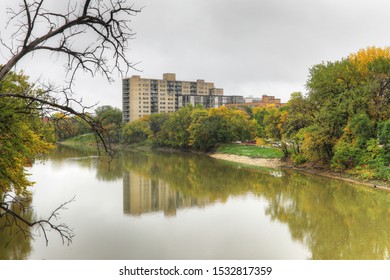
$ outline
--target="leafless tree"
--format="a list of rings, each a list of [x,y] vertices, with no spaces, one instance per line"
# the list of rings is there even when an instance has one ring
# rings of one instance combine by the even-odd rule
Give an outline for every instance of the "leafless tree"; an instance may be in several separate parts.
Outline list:
[[[66,69],[69,78],[68,85],[63,90],[48,85],[44,90],[39,92],[39,96],[27,90],[24,94],[10,93],[2,93],[0,97],[12,97],[26,99],[38,102],[46,110],[53,110],[76,115],[87,122],[95,131],[106,152],[111,152],[106,132],[98,122],[85,112],[89,107],[82,106],[80,111],[73,109],[71,103],[81,105],[80,101],[73,98],[72,87],[76,73],[80,70],[86,71],[92,75],[99,73],[105,76],[108,80],[112,82],[112,75],[115,71],[123,75],[136,66],[126,57],[126,52],[129,42],[134,37],[134,33],[129,25],[132,17],[141,11],[127,4],[127,0],[92,0],[75,1],[69,0],[66,12],[55,12],[48,10],[45,6],[48,0],[37,0],[31,1],[23,0],[18,10],[8,9],[9,17],[8,25],[16,27],[9,41],[5,41],[1,38],[1,43],[9,52],[11,58],[0,66],[0,83],[18,62],[28,54],[40,51],[46,51],[65,56],[67,60]]]
[[[45,7],[46,0],[33,1],[23,0],[19,11],[9,10],[10,18],[8,25],[15,23],[17,29],[12,35],[11,44],[7,44],[2,39],[2,44],[7,48],[12,56],[0,69],[0,80],[24,57],[30,53],[43,50],[65,55],[68,59],[67,70],[71,74],[70,81],[71,83],[77,70],[82,69],[94,75],[98,72],[106,76],[109,81],[114,70],[122,74],[134,66],[125,55],[129,42],[135,36],[129,25],[131,17],[141,11],[132,6],[128,6],[126,0],[99,0],[69,1],[67,12],[59,13],[48,11]],[[81,42],[85,42],[85,38],[90,38],[85,46],[79,47]]]
[[[0,227],[0,231],[6,228],[15,228],[16,230],[15,234],[22,234],[26,237],[34,237],[30,230],[26,229],[26,225],[28,228],[37,227],[43,235],[46,241],[47,246],[49,241],[47,232],[52,230],[58,233],[64,245],[65,244],[70,244],[74,235],[73,230],[65,224],[55,224],[54,221],[57,221],[59,216],[59,212],[66,209],[66,205],[74,201],[74,198],[62,204],[53,211],[51,213],[48,218],[38,220],[31,222],[24,218],[22,214],[32,210],[31,208],[26,206],[26,201],[22,198],[8,194],[5,194],[0,203],[0,210],[1,208],[0,216],[1,220]]]
[[[49,7],[51,0],[20,0],[19,7],[15,9],[8,8],[9,19],[7,28],[13,30],[9,38],[0,38],[0,43],[8,55],[1,54],[6,58],[4,62],[0,62],[0,85],[8,73],[27,55],[43,51],[66,57],[66,66],[67,80],[65,85],[59,88],[52,85],[40,85],[38,90],[34,88],[26,89],[23,93],[9,92],[0,92],[0,98],[17,98],[29,101],[40,105],[33,107],[37,110],[52,111],[75,115],[86,121],[94,130],[100,143],[106,152],[111,154],[110,142],[106,132],[98,121],[93,118],[87,112],[90,107],[83,106],[80,100],[74,99],[72,89],[76,74],[80,70],[89,73],[93,76],[97,74],[104,75],[110,83],[114,74],[124,75],[135,66],[126,56],[128,45],[135,35],[130,26],[131,18],[141,11],[135,8],[125,0],[68,0],[67,7],[63,12]],[[22,205],[21,200],[13,199],[8,201],[3,200],[0,205],[0,213],[9,223],[19,221],[31,227],[39,226],[43,231],[47,240],[45,232],[47,226],[57,231],[65,241],[70,242],[74,233],[65,225],[55,226],[52,221],[65,204],[56,209],[48,219],[34,222],[26,221],[9,206],[14,205]],[[78,111],[72,107],[76,104],[82,108]]]

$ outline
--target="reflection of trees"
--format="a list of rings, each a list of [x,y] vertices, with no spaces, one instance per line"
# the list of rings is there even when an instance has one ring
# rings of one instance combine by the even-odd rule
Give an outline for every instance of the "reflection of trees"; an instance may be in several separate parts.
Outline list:
[[[196,198],[209,198],[211,202],[216,200],[225,201],[229,196],[243,194],[251,192],[268,200],[269,204],[266,214],[273,219],[288,225],[293,239],[300,241],[307,246],[312,253],[312,259],[380,259],[389,258],[390,240],[390,194],[355,187],[343,182],[326,178],[301,174],[296,172],[284,171],[285,176],[278,178],[271,177],[268,172],[263,172],[250,168],[240,168],[236,165],[231,165],[199,155],[159,153],[142,154],[138,153],[130,153],[127,160],[124,164],[125,168],[148,178],[163,180],[172,188],[186,195]]]
[[[0,216],[0,260],[12,260],[27,259],[31,251],[31,237],[22,233],[15,223],[10,226],[3,227],[7,223],[6,216]],[[32,220],[32,212],[30,211],[27,213],[21,213],[20,209],[14,208],[15,212],[20,215],[24,218],[28,220]],[[20,222],[20,226],[27,232],[30,228],[26,225]]]
[[[266,173],[259,172],[255,169],[237,168],[237,165],[230,165],[220,161],[202,155],[178,153],[155,153],[128,153],[127,158],[131,159],[124,162],[124,168],[131,171],[148,178],[162,180],[168,184],[172,188],[182,193],[196,198],[205,197],[215,200],[225,201],[230,196],[243,194],[253,190],[262,186],[267,186],[275,183],[275,178]]]
[[[289,177],[289,182],[280,186],[279,190],[270,190],[265,195],[270,203],[267,213],[274,219],[288,224],[292,237],[304,243],[311,250],[313,259],[389,259],[390,240],[389,236],[390,228],[389,208],[390,204],[389,194],[346,186],[338,181],[315,177],[315,178],[296,174]]]
[[[56,152],[51,155],[50,154],[50,158],[57,168],[61,168],[63,164],[67,162],[72,161],[78,165],[79,167],[96,170],[96,179],[104,181],[114,181],[122,178],[123,174],[123,167],[122,169],[123,160],[121,160],[117,154],[114,159],[114,160],[102,158],[98,158],[97,152],[92,149],[82,149],[59,145],[56,150]]]
[[[266,214],[272,219],[288,225],[292,238],[304,244],[311,251],[313,259],[379,259],[390,258],[390,194],[370,189],[355,187],[341,181],[298,173],[293,171],[283,171],[284,176],[280,178],[275,178],[265,171],[220,161],[196,154],[152,152],[125,152],[112,162],[110,171],[102,162],[97,164],[97,177],[103,180],[109,180],[122,177],[123,172],[130,172],[151,182],[162,182],[173,191],[178,193],[185,198],[191,198],[198,201],[225,201],[231,196],[244,194],[250,192],[258,196],[264,197],[269,203]]]
[[[64,159],[73,158],[80,158],[84,157],[93,156],[97,154],[97,151],[93,151],[93,149],[84,149],[74,148],[67,146],[61,145],[57,145],[55,153],[50,153],[50,159],[53,161],[61,163]]]
[[[245,189],[230,178],[234,176],[234,180],[243,180],[246,174],[237,169],[237,166],[230,166],[221,164],[217,161],[204,156],[180,153],[140,153],[130,152],[126,154],[126,160],[124,165],[126,169],[123,181],[124,195],[124,212],[133,215],[138,215],[150,212],[155,212],[164,211],[165,215],[176,215],[176,209],[191,207],[203,207],[218,200],[225,201],[229,196],[248,192],[250,184],[249,183]]]

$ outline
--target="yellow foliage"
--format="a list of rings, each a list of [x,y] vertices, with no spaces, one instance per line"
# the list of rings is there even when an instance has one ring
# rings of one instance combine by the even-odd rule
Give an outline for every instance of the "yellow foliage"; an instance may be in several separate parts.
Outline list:
[[[266,108],[264,107],[257,106],[253,108],[252,111],[254,115],[255,115],[264,111],[266,111]]]
[[[265,146],[266,145],[266,141],[262,138],[260,138],[256,137],[256,146]]]
[[[38,104],[19,99],[9,98],[4,97],[0,99],[0,193],[12,192],[18,195],[26,196],[28,194],[27,187],[34,183],[28,180],[25,168],[31,166],[34,160],[49,152],[55,146],[49,141],[52,137],[50,127],[42,121],[41,116],[32,112],[30,115],[30,110],[36,109],[36,112],[40,112]],[[2,82],[0,89],[0,94],[9,90],[16,92],[21,92],[28,85],[27,81],[27,77],[12,73],[0,82]]]
[[[351,63],[355,65],[360,72],[364,73],[368,72],[368,68],[367,67],[369,63],[379,58],[385,58],[390,59],[390,47],[380,48],[372,46],[365,49],[362,49],[355,53],[349,55],[348,58]]]
[[[267,111],[268,110],[277,109],[275,104],[269,104],[267,105],[266,106]]]

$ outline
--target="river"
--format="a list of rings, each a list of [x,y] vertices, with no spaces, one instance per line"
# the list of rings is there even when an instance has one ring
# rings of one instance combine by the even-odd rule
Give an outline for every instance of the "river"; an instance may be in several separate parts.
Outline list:
[[[33,217],[44,218],[62,203],[75,197],[75,201],[69,204],[60,214],[58,223],[64,223],[73,229],[75,235],[70,246],[63,245],[56,232],[49,233],[48,247],[41,232],[35,230],[33,238],[21,236],[10,237],[6,232],[0,232],[0,259],[212,259],[382,259],[389,259],[390,231],[390,193],[356,185],[334,179],[305,174],[290,170],[259,168],[213,159],[203,155],[146,151],[121,153],[109,164],[88,153],[60,146],[48,160],[35,163],[29,171],[31,180],[36,183],[32,190]]]

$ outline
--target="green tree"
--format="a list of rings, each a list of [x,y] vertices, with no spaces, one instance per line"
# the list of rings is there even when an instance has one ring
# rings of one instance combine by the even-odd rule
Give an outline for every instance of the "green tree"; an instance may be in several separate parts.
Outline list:
[[[122,112],[120,109],[107,105],[103,106],[102,106],[95,109],[95,113],[98,120],[102,125],[103,127],[107,132],[109,136],[110,141],[113,143],[119,143],[119,142],[121,138],[122,116]]]
[[[43,112],[39,110],[39,104],[19,99],[0,97],[0,193],[4,194],[10,192],[25,196],[28,194],[27,187],[33,185],[27,178],[25,171],[25,166],[31,166],[33,160],[42,155],[46,154],[54,147],[52,143],[54,139],[52,134],[47,132],[51,129],[50,125],[44,122],[44,117]],[[0,94],[11,90],[14,92],[23,92],[24,88],[29,86],[27,77],[21,74],[11,73],[1,81]]]
[[[55,134],[58,141],[62,141],[75,136],[94,132],[90,125],[83,119],[77,116],[70,116],[66,114],[58,112],[50,116],[50,121],[53,122],[55,130]]]
[[[153,138],[154,137],[160,132],[165,121],[167,121],[169,117],[169,114],[167,113],[161,113],[157,114],[151,114],[149,117],[149,125],[150,129],[153,134]]]
[[[192,114],[192,121],[189,128],[190,136],[190,144],[192,148],[204,151],[210,150],[214,148],[219,144],[224,143],[229,143],[233,141],[241,141],[252,140],[255,136],[255,127],[253,122],[251,122],[247,113],[241,110],[236,110],[228,109],[225,107],[221,107],[217,109],[204,110],[194,110]]]
[[[281,108],[277,109],[275,106],[270,106],[266,108],[268,113],[264,118],[265,132],[267,137],[274,143],[271,144],[279,146],[283,153],[286,159],[289,155],[288,145],[287,132],[287,128],[288,112],[285,108]]]
[[[145,142],[150,136],[152,132],[151,131],[147,120],[143,118],[141,118],[129,123],[125,124],[122,129],[122,142],[126,144],[132,144]]]
[[[95,109],[95,113],[97,117],[101,122],[104,125],[114,124],[120,126],[122,122],[122,111],[109,105],[104,105],[106,106],[100,106]]]
[[[322,159],[329,162],[333,155],[333,148],[337,141],[343,134],[343,129],[347,124],[350,115],[352,115],[357,108],[350,108],[350,100],[354,100],[354,98],[359,82],[356,72],[352,64],[347,60],[324,63],[314,66],[310,71],[310,76],[307,85],[309,92],[307,98],[313,113],[311,129],[307,131],[307,136],[310,137],[310,141],[306,141],[305,145],[310,151],[309,157],[313,159]],[[315,147],[310,147],[311,143]],[[362,104],[358,102],[355,104]]]
[[[378,126],[378,135],[379,143],[383,146],[384,152],[384,156],[385,164],[388,165],[390,164],[390,120],[385,120],[387,121],[380,122]]]
[[[257,124],[256,129],[257,127],[257,133],[256,131],[257,137],[265,138],[266,136],[265,131],[264,118],[268,113],[266,107],[256,107],[252,109],[253,114],[253,118],[256,122]]]
[[[310,69],[310,74],[307,84],[308,92],[305,98],[298,95],[293,96],[289,103],[289,117],[287,122],[292,132],[290,139],[294,138],[294,134],[302,140],[301,148],[306,158],[315,161],[322,161],[340,169],[353,169],[358,165],[363,174],[367,168],[374,169],[366,172],[383,178],[387,177],[388,164],[386,147],[380,139],[387,132],[381,133],[383,128],[382,124],[390,118],[390,48],[383,49],[372,47],[350,55],[347,59],[342,59],[338,61],[318,64]]]
[[[372,123],[369,118],[366,114],[358,114],[354,116],[353,116],[348,125],[349,130],[350,128],[352,138],[356,143],[358,147],[362,148],[366,147],[367,141],[370,139],[376,137],[375,132]]]
[[[298,92],[292,93],[287,105],[288,118],[286,119],[284,127],[284,133],[287,140],[291,145],[294,157],[301,155],[302,151],[301,147],[303,143],[304,137],[304,128],[309,126],[309,125],[313,124],[314,113],[308,101],[303,97],[302,93]],[[300,157],[302,162],[303,158]]]
[[[65,225],[54,225],[51,220],[58,215],[57,211],[63,208],[66,203],[57,208],[48,219],[44,220],[32,221],[30,214],[26,213],[29,207],[29,197],[30,193],[28,188],[34,184],[28,178],[25,168],[31,166],[33,162],[49,152],[53,148],[54,132],[51,125],[47,123],[39,103],[21,99],[16,99],[11,97],[1,96],[2,94],[11,91],[17,94],[24,92],[26,86],[30,86],[27,81],[27,77],[23,75],[11,72],[0,81],[0,196],[0,230],[17,228],[16,232],[29,236],[29,227],[36,226],[43,230],[46,241],[48,241],[45,232],[47,226],[59,233],[64,242],[66,241],[70,242],[73,236],[72,231]]]
[[[161,129],[157,134],[154,140],[154,144],[174,148],[185,149],[189,149],[189,144],[190,134],[188,130],[192,121],[191,116],[194,106],[189,105],[181,108],[175,112],[170,114],[168,119],[162,124]]]

